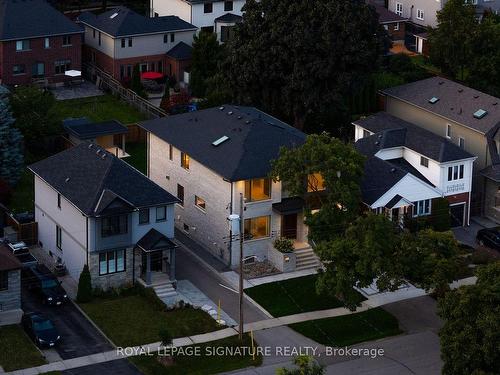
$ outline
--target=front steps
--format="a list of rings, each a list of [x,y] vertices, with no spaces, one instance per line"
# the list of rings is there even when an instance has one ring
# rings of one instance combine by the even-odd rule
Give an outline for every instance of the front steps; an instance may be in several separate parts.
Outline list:
[[[295,271],[310,269],[318,269],[322,267],[322,265],[317,255],[316,255],[311,247],[306,247],[293,250],[296,255],[296,266]]]
[[[155,283],[152,287],[158,297],[163,301],[167,298],[171,298],[172,297],[177,296],[177,292],[173,286],[171,281],[166,281],[156,284]]]

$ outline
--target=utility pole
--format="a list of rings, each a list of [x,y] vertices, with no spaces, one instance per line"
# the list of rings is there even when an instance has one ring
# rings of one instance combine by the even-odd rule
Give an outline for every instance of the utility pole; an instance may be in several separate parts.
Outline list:
[[[243,261],[243,252],[244,230],[244,200],[243,195],[244,194],[240,193],[240,219],[239,223],[240,249],[240,254],[239,277],[239,338],[241,342],[243,339],[243,331],[244,327],[243,318]]]

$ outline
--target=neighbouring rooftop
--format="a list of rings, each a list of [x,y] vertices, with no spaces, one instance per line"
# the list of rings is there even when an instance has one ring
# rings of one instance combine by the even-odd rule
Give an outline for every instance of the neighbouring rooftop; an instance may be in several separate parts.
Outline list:
[[[120,122],[115,120],[103,122],[93,123],[88,118],[70,118],[63,121],[63,126],[68,133],[82,140],[89,140],[101,136],[121,134],[124,134],[128,132],[128,128]]]

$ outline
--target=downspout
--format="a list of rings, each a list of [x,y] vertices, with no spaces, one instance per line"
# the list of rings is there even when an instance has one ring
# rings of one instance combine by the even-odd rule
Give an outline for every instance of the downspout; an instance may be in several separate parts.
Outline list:
[[[89,230],[88,217],[86,217],[86,263],[88,267],[89,265]]]
[[[233,238],[232,229],[232,225],[230,225],[229,234],[229,240],[230,238],[229,245],[229,265],[228,263],[229,268],[231,268],[232,262],[232,246]],[[233,182],[230,182],[230,216],[233,212]]]

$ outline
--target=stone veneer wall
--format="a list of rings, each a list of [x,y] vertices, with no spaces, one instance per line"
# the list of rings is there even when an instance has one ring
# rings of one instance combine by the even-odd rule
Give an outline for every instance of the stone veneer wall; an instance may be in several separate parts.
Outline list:
[[[135,256],[135,278],[139,278],[140,274],[141,257],[140,252],[136,251],[132,248],[127,248],[125,252],[126,253],[125,260],[125,271],[104,275],[99,275],[99,252],[93,252],[89,254],[89,267],[92,283],[92,287],[104,290],[107,290],[111,288],[117,288],[129,285],[133,283],[134,271],[133,269],[134,265],[134,261],[133,256]]]
[[[9,271],[8,280],[8,289],[0,291],[0,312],[10,310],[17,309],[21,308],[21,291],[20,270],[13,270]]]

